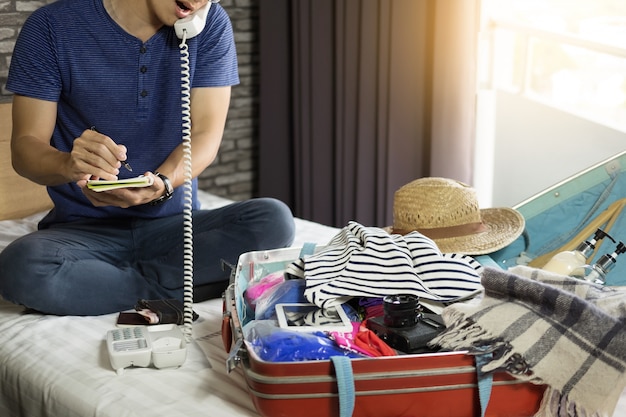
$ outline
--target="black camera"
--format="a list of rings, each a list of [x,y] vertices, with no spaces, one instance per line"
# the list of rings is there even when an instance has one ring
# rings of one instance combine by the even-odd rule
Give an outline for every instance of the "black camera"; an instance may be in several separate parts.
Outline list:
[[[428,342],[445,329],[445,324],[439,315],[431,313],[424,313],[418,297],[411,295],[396,295],[383,297],[383,303],[384,315],[380,317],[375,317],[367,320],[367,327],[390,346],[403,353],[417,353],[434,352],[428,346]]]

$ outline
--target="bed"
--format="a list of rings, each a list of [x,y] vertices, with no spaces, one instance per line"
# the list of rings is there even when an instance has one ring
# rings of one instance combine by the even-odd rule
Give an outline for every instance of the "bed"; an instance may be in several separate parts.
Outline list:
[[[259,416],[250,399],[244,379],[239,367],[229,374],[226,370],[226,353],[221,340],[222,300],[216,299],[194,304],[194,310],[200,315],[193,327],[193,342],[188,345],[187,359],[181,367],[175,369],[131,368],[118,375],[110,366],[105,343],[105,335],[108,330],[115,328],[116,314],[93,317],[58,317],[25,312],[23,308],[0,299],[0,416],[63,417],[186,416],[238,417]],[[37,223],[51,204],[44,189],[18,177],[9,169],[3,169],[0,176],[0,250],[16,238],[35,229]],[[296,218],[296,239],[293,246],[298,247],[307,242],[325,244],[337,233],[337,229]],[[0,161],[3,167],[9,167],[8,137],[10,130],[10,105],[0,104]],[[201,191],[200,196],[203,207],[217,207],[230,201]],[[626,395],[623,396],[615,416],[626,416]]]
[[[193,325],[193,343],[188,346],[188,356],[183,365],[178,369],[127,368],[122,375],[117,375],[110,365],[104,339],[107,331],[115,327],[116,314],[93,317],[59,317],[24,313],[24,308],[0,300],[0,416],[54,416],[63,417],[108,416],[112,417],[133,416],[258,416],[247,393],[243,378],[238,369],[227,375],[225,363],[226,355],[221,339],[222,301],[215,299],[195,304],[193,309],[201,316]],[[297,219],[297,245],[312,241],[326,242],[336,233],[336,229]],[[18,220],[0,222],[3,246],[15,237],[34,228],[41,214],[37,213]],[[213,207],[229,201],[202,192],[203,207]]]

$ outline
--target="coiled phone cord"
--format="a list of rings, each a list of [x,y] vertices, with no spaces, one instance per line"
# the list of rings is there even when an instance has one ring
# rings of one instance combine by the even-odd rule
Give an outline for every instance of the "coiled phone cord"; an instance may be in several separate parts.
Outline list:
[[[193,311],[193,240],[192,207],[193,196],[192,183],[191,137],[190,82],[189,55],[185,31],[180,44],[182,109],[183,145],[184,179],[184,184],[183,191],[184,195],[183,218],[184,282],[183,298],[184,304],[184,319],[182,331],[189,343],[192,337]]]

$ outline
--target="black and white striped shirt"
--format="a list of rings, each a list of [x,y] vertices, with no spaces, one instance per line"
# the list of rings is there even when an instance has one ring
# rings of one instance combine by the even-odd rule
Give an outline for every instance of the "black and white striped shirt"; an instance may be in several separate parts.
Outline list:
[[[366,227],[356,222],[349,222],[329,243],[326,249],[292,263],[288,269],[289,273],[306,279],[305,297],[310,302],[322,307],[342,304],[353,297],[382,297],[387,295],[410,294],[429,300],[440,302],[451,302],[475,293],[481,289],[480,274],[482,267],[478,262],[469,256],[456,254],[442,254],[432,240],[418,232],[413,232],[403,236],[390,234],[380,228]]]

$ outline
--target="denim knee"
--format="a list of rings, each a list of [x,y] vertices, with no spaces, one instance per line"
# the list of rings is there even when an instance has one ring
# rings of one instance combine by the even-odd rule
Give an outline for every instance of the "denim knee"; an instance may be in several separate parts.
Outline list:
[[[271,228],[271,233],[276,240],[273,244],[277,247],[288,247],[293,243],[295,236],[295,224],[293,215],[290,208],[283,202],[277,199],[271,198],[261,198],[254,200],[261,206],[265,206],[264,210],[264,214],[260,217],[264,219],[269,228]]]
[[[32,278],[38,276],[38,259],[37,252],[27,240],[22,238],[13,242],[4,249],[0,254],[0,296],[9,301],[16,303],[22,303],[23,298],[33,291],[37,285]]]

